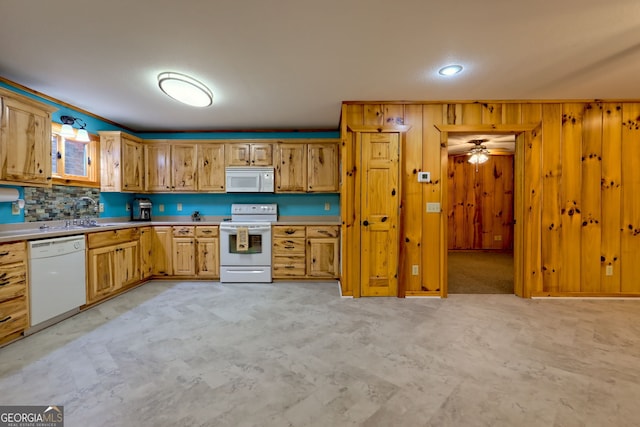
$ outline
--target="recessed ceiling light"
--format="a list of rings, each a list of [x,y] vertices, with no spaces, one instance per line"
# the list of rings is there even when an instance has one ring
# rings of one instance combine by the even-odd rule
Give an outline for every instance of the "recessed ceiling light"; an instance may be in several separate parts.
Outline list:
[[[447,76],[451,76],[457,74],[461,72],[463,68],[461,65],[449,65],[440,69],[438,72],[441,75]]]
[[[213,100],[212,92],[202,83],[191,77],[183,74],[171,72],[163,72],[158,75],[158,83],[161,90],[170,97],[178,101],[191,106],[200,107],[206,107],[211,105]]]

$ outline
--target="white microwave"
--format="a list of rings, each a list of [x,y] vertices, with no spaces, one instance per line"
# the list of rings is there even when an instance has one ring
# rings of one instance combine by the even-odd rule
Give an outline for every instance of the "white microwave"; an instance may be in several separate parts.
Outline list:
[[[274,192],[274,167],[249,167],[228,167],[225,169],[226,175],[225,185],[226,184],[226,193],[243,192]]]

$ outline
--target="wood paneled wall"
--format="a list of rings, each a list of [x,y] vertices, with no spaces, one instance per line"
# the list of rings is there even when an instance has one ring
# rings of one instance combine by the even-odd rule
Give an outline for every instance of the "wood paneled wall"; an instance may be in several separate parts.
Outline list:
[[[476,166],[469,163],[466,155],[449,157],[448,164],[448,249],[464,249],[509,250],[513,248],[513,211],[514,167],[512,155],[492,155],[486,163]]]
[[[640,295],[640,166],[640,102],[523,102],[414,103],[344,103],[342,116],[343,174],[341,199],[343,222],[343,263],[347,263],[342,279],[343,294],[358,296],[359,277],[357,272],[358,246],[357,202],[353,199],[353,179],[358,166],[349,125],[406,126],[401,176],[404,199],[402,210],[404,220],[401,252],[407,258],[399,264],[407,269],[416,264],[420,265],[418,276],[404,271],[398,275],[405,278],[406,295],[446,295],[446,286],[447,210],[447,187],[442,184],[447,172],[446,139],[434,125],[485,125],[542,124],[539,128],[519,138],[522,176],[523,247],[522,274],[526,296],[574,295],[579,296]],[[431,171],[431,184],[419,184],[415,178],[418,171]],[[426,202],[439,202],[443,204],[441,213],[426,213]]]

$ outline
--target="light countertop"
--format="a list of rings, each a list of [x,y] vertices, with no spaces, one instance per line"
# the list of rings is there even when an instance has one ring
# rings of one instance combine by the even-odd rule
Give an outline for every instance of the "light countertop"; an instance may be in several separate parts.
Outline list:
[[[154,226],[189,225],[199,226],[217,225],[225,221],[230,221],[230,217],[218,216],[206,216],[200,221],[192,221],[189,217],[179,216],[171,217],[158,217],[151,221],[131,221],[125,218],[98,219],[96,226],[83,226],[77,225],[65,226],[65,221],[44,221],[24,223],[0,224],[0,243],[24,240],[34,240],[76,235],[134,227]],[[272,225],[341,225],[340,218],[336,216],[282,216]]]

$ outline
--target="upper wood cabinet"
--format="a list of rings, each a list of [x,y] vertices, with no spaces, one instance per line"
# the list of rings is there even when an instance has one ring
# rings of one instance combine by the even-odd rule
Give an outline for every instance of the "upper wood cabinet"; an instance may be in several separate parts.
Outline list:
[[[196,191],[196,176],[197,154],[197,144],[172,144],[171,151],[172,173],[171,182],[172,180],[172,190],[177,191]]]
[[[273,144],[269,143],[228,143],[226,147],[226,166],[269,166],[273,165]]]
[[[339,155],[338,144],[317,144],[308,144],[308,166],[307,189],[310,192],[339,192]]]
[[[47,186],[51,184],[51,114],[56,108],[0,88],[0,165],[2,165],[0,172],[0,180],[28,184]]]
[[[182,143],[154,142],[144,144],[145,154],[145,167],[146,185],[145,189],[147,192],[196,191],[197,187],[198,164],[197,157],[197,144],[193,143]]]
[[[225,172],[224,168],[225,150],[225,144],[221,143],[212,143],[210,144],[198,144],[197,151],[198,160],[197,165],[197,187],[198,191],[213,192],[225,192]]]
[[[277,146],[275,174],[276,192],[307,192],[307,144],[297,144],[279,143]]]
[[[276,151],[276,192],[339,192],[338,144],[330,142],[324,143],[278,143]]]
[[[144,144],[145,156],[145,190],[151,192],[165,192],[171,190],[171,145],[167,143],[159,143],[155,144]]]
[[[135,192],[144,191],[144,151],[140,139],[134,136],[118,131],[101,131],[100,133],[101,171],[101,191],[108,192]]]

